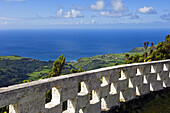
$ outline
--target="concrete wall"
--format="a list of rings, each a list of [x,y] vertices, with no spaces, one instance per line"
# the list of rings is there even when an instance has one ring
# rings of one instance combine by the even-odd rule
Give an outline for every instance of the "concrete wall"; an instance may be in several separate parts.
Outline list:
[[[63,76],[46,79],[36,81],[17,85],[1,88],[0,89],[0,108],[5,106],[10,105],[9,109],[10,113],[100,113],[102,108],[106,110],[114,106],[119,105],[120,102],[124,102],[133,99],[137,96],[143,95],[148,93],[151,91],[157,91],[162,89],[165,87],[170,87],[170,60],[164,60],[152,62],[123,65],[104,68],[99,69],[86,72],[79,73],[66,75]],[[52,99],[50,103],[45,104],[45,96],[46,92],[52,88]],[[67,110],[63,110],[63,103],[67,103]],[[80,89],[79,84],[82,84]]]

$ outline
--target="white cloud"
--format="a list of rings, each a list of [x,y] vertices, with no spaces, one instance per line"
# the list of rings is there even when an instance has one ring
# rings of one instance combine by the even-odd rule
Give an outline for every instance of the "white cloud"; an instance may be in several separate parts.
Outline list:
[[[81,12],[73,9],[71,11],[73,19],[74,18],[79,18],[84,17],[84,15],[80,13]]]
[[[100,15],[108,17],[121,17],[122,15],[122,13],[116,13],[108,11],[103,11],[99,13],[101,14]]]
[[[84,16],[85,15],[81,14],[81,12],[74,9],[72,9],[72,10],[67,12],[63,12],[63,9],[59,9],[58,11],[57,9],[57,16],[63,18],[83,18]]]
[[[108,17],[118,17],[127,16],[128,8],[123,2],[122,0],[111,0],[111,9],[106,11],[102,11],[101,10],[100,15]]]
[[[24,2],[28,0],[6,0],[4,1],[10,2],[14,1],[19,2]]]
[[[127,6],[121,1],[123,0],[112,0],[111,3],[113,10],[118,12],[127,10]]]
[[[69,11],[65,13],[64,17],[66,18],[70,18],[71,16],[71,12]]]
[[[90,5],[90,9],[93,10],[103,10],[105,6],[104,1],[102,0],[98,0],[95,5]]]
[[[139,16],[138,16],[136,11],[132,11],[134,12],[132,13],[130,19],[139,19]]]
[[[63,10],[64,9],[61,9],[57,10],[57,16],[62,16]]]
[[[140,8],[138,10],[139,12],[145,14],[156,14],[157,13],[154,9],[153,7],[148,7],[144,6],[146,7]]]

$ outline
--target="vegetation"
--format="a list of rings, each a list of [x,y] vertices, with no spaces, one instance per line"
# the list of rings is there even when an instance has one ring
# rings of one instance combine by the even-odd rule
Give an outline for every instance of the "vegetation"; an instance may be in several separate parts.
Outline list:
[[[73,67],[70,71],[70,73],[77,73],[77,69],[76,71]]]
[[[0,56],[0,60],[18,60],[25,59],[25,58],[20,56],[15,55],[13,56]],[[28,58],[26,58],[26,59],[27,59]]]
[[[108,112],[104,112],[104,111],[101,113],[169,113],[170,109],[170,103],[169,105],[170,99],[170,88],[165,88],[167,89],[164,89],[160,91],[154,92],[150,92],[152,93],[142,96],[141,96],[134,100],[129,101],[125,103],[121,103],[121,105],[110,109]]]
[[[4,56],[2,61],[2,58],[0,61],[0,87],[7,86],[15,84],[20,83],[24,80],[29,80],[30,76],[28,75],[32,73],[36,70],[38,70],[45,66],[49,67],[50,68],[51,63],[49,62],[41,61],[29,58],[24,58],[20,57],[20,59],[16,58],[18,60],[16,60],[4,59]],[[13,56],[13,59],[16,57],[14,56]],[[36,79],[32,79],[30,80],[34,80]],[[6,57],[9,58],[9,56]]]
[[[58,59],[54,61],[53,66],[52,72],[50,73],[49,73],[48,77],[53,77],[60,76],[65,63],[65,57],[62,55],[61,57],[60,55]],[[50,102],[52,98],[52,89],[48,90],[50,91],[47,91],[46,95],[45,100],[46,103]]]
[[[70,73],[73,73],[82,72],[82,68],[80,67],[77,72],[76,68],[75,70],[73,67],[70,71]]]
[[[82,68],[80,67],[78,70],[78,72],[83,72]]]
[[[18,83],[34,81],[39,79],[48,78],[49,73],[52,71],[53,63],[53,61],[40,61],[35,59],[29,58],[27,58],[19,57],[19,60],[18,58],[18,56],[0,56],[0,87],[5,87],[11,85],[18,84]],[[72,66],[72,65],[65,63],[65,64],[62,70],[62,74],[65,74],[70,73],[70,69],[75,67]],[[9,59],[10,58],[12,59]]]
[[[7,107],[0,108],[0,113],[9,113],[9,106],[5,106]]]
[[[126,59],[125,56],[126,53],[122,53],[118,54],[110,54],[102,55],[98,55],[91,57],[84,57],[79,59],[75,62],[73,62],[67,63],[71,65],[76,69],[78,69],[80,67],[85,71],[99,68],[111,66],[115,66],[114,65],[116,62],[120,64],[123,64],[125,59]],[[132,52],[130,53],[128,54],[130,55],[134,55],[137,53]],[[141,54],[143,53],[138,53]]]
[[[149,42],[145,42],[144,45],[144,49],[142,50],[144,50],[142,55],[138,54],[130,56],[130,58],[127,54],[126,57],[126,59],[124,63],[127,64],[134,63],[143,62],[154,61],[168,59],[170,58],[170,35],[167,35],[164,42],[157,43],[159,44],[156,46],[156,50],[153,44],[153,43],[152,41],[149,51],[150,49],[149,53],[147,49],[148,49]]]
[[[49,77],[53,77],[60,76],[65,63],[65,57],[63,55],[58,57],[60,58],[58,59],[55,61],[54,60],[52,71],[49,75]]]

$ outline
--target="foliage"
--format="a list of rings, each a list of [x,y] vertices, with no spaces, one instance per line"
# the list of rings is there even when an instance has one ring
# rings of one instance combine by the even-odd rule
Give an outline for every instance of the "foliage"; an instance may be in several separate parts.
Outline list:
[[[20,56],[15,55],[13,56],[0,56],[0,60],[16,60],[27,59],[29,58],[25,58]]]
[[[73,68],[70,70],[70,73],[77,73],[77,70]]]
[[[127,52],[125,55],[126,58],[129,58],[129,54]]]
[[[117,61],[114,65],[117,66],[115,65],[119,65],[119,63]]]
[[[9,106],[4,106],[6,107],[0,108],[0,113],[9,113]]]
[[[148,42],[144,42],[144,49],[146,50],[148,48],[149,42],[147,41]]]
[[[34,72],[34,71],[39,69],[45,66],[46,66],[50,67],[51,63],[49,62],[36,60],[34,59],[26,58],[18,60],[13,60],[5,59],[5,57],[2,61],[0,58],[0,87],[2,87],[12,85],[19,83],[20,83],[24,80],[29,80],[29,74]],[[36,79],[31,79],[34,80]]]
[[[52,97],[52,89],[51,89],[47,91],[45,95],[45,103],[49,103],[51,101]]]
[[[132,56],[131,56],[124,61],[125,64],[136,63],[143,62],[143,59],[140,57],[144,57],[142,55],[136,54]]]
[[[60,76],[63,68],[64,66],[65,61],[65,57],[62,55],[63,56],[59,56],[59,57],[55,62],[54,60],[52,72],[49,74],[49,77],[53,77]]]
[[[33,81],[40,79],[48,78],[49,73],[52,71],[53,63],[53,61],[40,61],[35,59],[29,58],[27,58],[19,57],[20,59],[18,59],[17,60],[18,56],[0,56],[0,87],[3,87],[16,84],[19,83],[23,83]],[[62,70],[62,74],[65,74],[70,73],[70,69],[73,68],[74,68],[71,64],[65,63],[63,68]],[[10,57],[16,60],[11,60],[10,61],[9,57]],[[16,57],[17,57],[16,59],[15,58]],[[1,59],[2,58],[4,59]]]
[[[149,51],[146,51],[148,47],[149,43],[150,42],[144,42],[144,47],[145,51],[144,51],[143,55],[139,55],[137,54],[133,56],[127,57],[127,54],[126,56],[126,60],[123,62],[126,64],[135,63],[142,62],[153,61],[160,60],[169,59],[170,57],[170,35],[167,35],[164,42],[157,43],[159,44],[156,47],[156,51],[154,45],[153,46],[153,42],[151,42],[150,51],[149,55],[148,52]]]
[[[164,50],[166,54],[166,58],[170,58],[170,35],[167,35],[164,43]]]
[[[78,72],[83,72],[82,68],[80,67],[78,70]]]
[[[114,54],[98,55],[90,57],[84,57],[79,59],[75,62],[69,62],[68,64],[72,65],[75,69],[79,69],[79,67],[81,67],[83,71],[87,71],[89,70],[96,69],[104,67],[113,66],[117,61],[120,65],[121,64],[124,62],[125,58],[125,53],[122,53],[118,54]],[[133,55],[136,53],[129,53],[129,55]]]
[[[24,80],[23,83],[31,82],[30,81],[30,80]]]
[[[60,55],[58,59],[54,61],[53,66],[52,72],[50,73],[48,77],[53,77],[60,76],[62,72],[63,66],[64,68],[65,61],[65,57],[62,55],[61,57]],[[52,97],[52,89],[48,90],[50,91],[47,91],[45,98],[45,103],[47,103],[51,101]]]
[[[153,61],[160,60],[169,59],[170,57],[170,35],[167,35],[164,42],[162,42],[158,43],[157,48],[156,46],[156,51],[154,51],[150,54],[151,55],[146,58],[146,61]]]
[[[78,71],[74,68],[71,69],[70,72],[71,73],[83,72],[81,66],[78,70]]]

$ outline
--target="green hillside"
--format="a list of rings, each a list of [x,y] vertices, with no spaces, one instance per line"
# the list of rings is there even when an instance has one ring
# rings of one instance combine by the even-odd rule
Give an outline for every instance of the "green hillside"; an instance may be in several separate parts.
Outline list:
[[[53,61],[40,61],[35,59],[18,56],[14,55],[16,56],[0,56],[0,87],[5,86],[11,85],[23,82],[24,80],[31,81],[37,80],[41,78],[47,78],[49,73],[52,69]],[[83,71],[85,71],[99,68],[111,66],[114,66],[117,61],[119,64],[123,64],[125,59],[126,59],[125,56],[126,53],[121,53],[119,54],[114,54],[98,55],[90,57],[83,57],[74,62],[66,62],[62,71],[62,74],[66,74],[71,72],[69,71],[73,68],[77,70],[81,67]],[[140,55],[143,54],[143,47],[138,47],[136,48],[135,48],[128,53],[131,57],[131,55],[140,54]],[[149,49],[146,50],[149,51]]]
[[[144,47],[137,47],[135,48],[128,52],[131,53],[143,53],[144,49]],[[149,52],[150,50],[150,48],[149,47],[144,51]],[[154,50],[155,50],[157,45],[154,45]]]
[[[79,59],[75,62],[69,63],[70,64],[74,67],[78,69],[80,67],[82,67],[83,70],[90,70],[104,67],[113,66],[114,66],[116,62],[121,63],[119,64],[123,64],[125,59],[126,59],[125,54],[127,53],[122,53],[118,54],[112,54],[100,55],[89,57],[84,57]],[[137,54],[137,52],[130,52],[127,54],[132,55],[133,55]],[[138,54],[142,54],[142,52],[139,52]]]
[[[0,59],[0,87],[5,86],[11,85],[15,84],[20,83],[24,80],[29,79],[29,74],[34,72],[36,70],[45,66],[49,67],[50,68],[52,63],[43,61],[36,60],[31,58],[26,58],[15,56],[1,56]]]
[[[0,60],[20,60],[25,58],[20,56],[14,55],[16,56],[0,56]]]
[[[52,69],[53,61],[41,61],[34,59],[30,58],[26,58],[18,56],[0,56],[0,87],[2,87],[17,84],[23,82],[24,80],[31,81],[37,80],[41,78],[47,78],[49,73]],[[73,66],[66,63],[63,70],[63,73],[69,73],[71,69],[71,68],[75,68]]]

